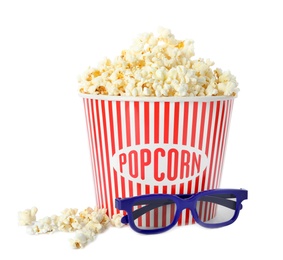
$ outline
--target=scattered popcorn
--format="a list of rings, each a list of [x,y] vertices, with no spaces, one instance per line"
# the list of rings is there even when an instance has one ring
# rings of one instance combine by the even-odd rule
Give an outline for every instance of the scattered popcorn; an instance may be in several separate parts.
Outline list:
[[[91,208],[89,207],[78,213],[78,210],[74,208],[68,208],[62,211],[60,216],[54,215],[37,220],[36,220],[35,216],[37,212],[37,208],[28,209],[21,212],[19,212],[19,225],[27,225],[27,230],[29,234],[34,235],[52,233],[56,231],[70,232],[75,233],[74,238],[70,239],[70,243],[73,248],[77,249],[85,247],[89,243],[95,239],[96,235],[102,232],[107,228],[109,223],[112,223],[112,225],[117,227],[123,225],[120,223],[122,215],[117,214],[110,219],[107,214],[107,209]]]
[[[57,227],[56,225],[53,221],[51,217],[46,217],[42,219],[35,222],[30,226],[28,228],[29,233],[32,234],[40,234],[53,233],[56,229],[57,231]]]
[[[228,71],[222,72],[222,70],[217,68],[213,70],[214,62],[209,59],[191,59],[194,55],[194,42],[191,40],[177,40],[169,29],[159,28],[157,37],[151,33],[144,33],[139,36],[128,50],[123,50],[120,56],[116,57],[113,61],[107,58],[103,61],[95,68],[89,67],[79,78],[79,91],[84,94],[106,95],[119,96],[155,96],[159,97],[176,96],[182,97],[193,96],[237,96],[238,90],[238,84],[235,77]]]
[[[30,209],[27,209],[18,213],[19,226],[20,225],[31,225],[36,219],[36,214],[38,210],[36,207],[34,207]]]
[[[92,221],[92,220],[88,222],[85,226],[85,230],[87,230],[96,234],[96,233],[100,233],[102,232],[104,227],[103,224],[99,223],[101,222]]]
[[[124,225],[121,221],[121,220],[123,216],[122,214],[114,214],[111,219],[111,224],[115,227],[122,227]]]
[[[90,216],[91,221],[93,221],[95,223],[100,223],[105,226],[110,222],[109,218],[106,213],[107,213],[107,210],[105,209],[101,209],[95,208],[93,212],[91,214],[91,218]]]
[[[91,208],[89,207],[87,208],[81,212],[80,211],[79,216],[81,220],[84,224],[86,224],[90,221],[91,217],[91,214],[94,210]]]
[[[75,238],[71,239],[70,240],[71,246],[75,249],[79,249],[85,247],[87,244],[89,239],[88,239],[87,235],[80,231],[77,231],[75,235]]]
[[[64,209],[66,210],[62,211],[62,215],[58,217],[57,221],[58,229],[58,230],[68,232],[77,230],[81,228],[81,225],[79,220],[79,216],[76,215],[78,210],[76,209]]]

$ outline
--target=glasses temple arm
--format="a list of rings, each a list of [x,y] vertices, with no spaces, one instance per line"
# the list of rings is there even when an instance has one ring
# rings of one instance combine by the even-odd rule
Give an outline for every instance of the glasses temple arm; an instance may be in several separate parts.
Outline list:
[[[174,203],[173,201],[169,200],[165,200],[161,201],[148,201],[145,203],[144,204],[151,203],[147,205],[132,212],[133,218],[134,220],[146,213],[153,209],[157,208],[161,206],[169,205]],[[139,200],[139,205],[141,205],[142,203],[141,204]]]
[[[224,206],[228,208],[233,209],[235,210],[236,208],[236,202],[231,200],[226,199],[222,197],[219,197],[216,195],[212,196],[205,196],[200,198],[199,201],[209,202],[216,203],[216,204]]]

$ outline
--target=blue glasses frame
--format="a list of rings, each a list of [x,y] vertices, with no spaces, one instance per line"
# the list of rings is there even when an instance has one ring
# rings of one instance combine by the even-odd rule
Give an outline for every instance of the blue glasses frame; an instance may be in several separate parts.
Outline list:
[[[167,231],[176,225],[183,209],[189,209],[195,221],[200,225],[207,228],[217,228],[226,226],[232,224],[238,217],[239,213],[242,208],[242,201],[248,199],[248,191],[244,189],[212,189],[193,194],[181,194],[177,195],[165,194],[153,194],[137,196],[129,198],[115,198],[115,206],[117,209],[126,211],[127,215],[123,216],[121,220],[122,224],[129,224],[134,231],[144,234],[155,234]],[[176,204],[176,209],[174,217],[171,223],[164,227],[159,227],[151,229],[144,229],[140,228],[135,224],[135,220],[146,213],[161,206],[171,205],[169,204]],[[202,221],[199,217],[197,211],[197,203],[201,201],[210,202],[234,210],[233,216],[227,220],[219,223],[207,223]],[[133,207],[139,205],[146,205],[144,206],[133,211]],[[230,199],[232,198],[236,201]]]

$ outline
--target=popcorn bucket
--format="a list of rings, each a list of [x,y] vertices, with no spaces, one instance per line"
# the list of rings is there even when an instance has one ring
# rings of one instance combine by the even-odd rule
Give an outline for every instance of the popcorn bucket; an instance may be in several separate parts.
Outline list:
[[[174,97],[132,97],[79,94],[83,99],[84,105],[96,198],[97,207],[107,208],[109,217],[119,212],[115,207],[115,198],[120,197],[122,198],[154,193],[181,194],[190,194],[209,189],[218,188],[220,184],[230,119],[234,101],[234,97],[186,97],[182,98]],[[193,224],[194,222],[189,210],[184,210],[177,225]],[[211,209],[203,218],[209,219],[214,214]]]

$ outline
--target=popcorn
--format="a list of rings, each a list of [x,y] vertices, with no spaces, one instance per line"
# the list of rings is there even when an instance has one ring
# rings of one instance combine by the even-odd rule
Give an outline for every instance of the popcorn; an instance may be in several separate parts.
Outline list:
[[[28,209],[19,213],[19,225],[28,225],[27,230],[29,234],[34,235],[52,233],[56,231],[71,232],[75,233],[74,238],[70,239],[70,243],[73,248],[77,249],[85,247],[89,243],[95,239],[96,235],[102,232],[107,228],[109,223],[111,222],[113,226],[122,226],[121,221],[121,215],[115,215],[110,219],[107,214],[107,209],[91,208],[89,207],[78,213],[78,209],[74,208],[68,208],[63,210],[59,216],[55,215],[48,217],[43,218],[36,221],[35,215],[37,212],[37,208]]]
[[[30,209],[27,209],[18,213],[18,217],[19,225],[31,225],[36,219],[36,214],[38,210],[36,207],[34,207]]]
[[[76,209],[64,209],[66,210],[62,211],[62,215],[58,217],[57,221],[58,229],[58,230],[67,232],[74,231],[81,228],[81,225],[79,221],[79,218],[76,214],[78,210]]]
[[[91,220],[96,223],[100,223],[105,226],[110,222],[109,218],[106,213],[107,213],[107,210],[105,209],[101,209],[95,208],[93,212],[91,214]]]
[[[31,225],[28,229],[29,233],[32,234],[41,234],[52,233],[58,228],[51,217],[46,217],[42,219],[37,221]]]
[[[85,230],[87,230],[95,234],[97,233],[101,233],[104,227],[103,224],[99,223],[101,222],[93,221],[92,220],[88,222],[85,226]]]
[[[236,78],[228,71],[223,73],[221,69],[212,69],[214,62],[209,59],[191,59],[194,55],[194,42],[191,40],[177,40],[170,30],[165,28],[159,28],[157,37],[150,33],[144,33],[134,40],[133,45],[127,50],[123,50],[120,56],[116,57],[113,62],[108,58],[101,62],[97,68],[88,68],[79,78],[79,89],[81,93],[99,95],[128,96],[155,96],[159,97],[176,96],[182,97],[193,96],[236,96],[239,90]]]
[[[88,242],[88,238],[87,237],[84,233],[80,232],[76,232],[75,238],[74,239],[70,239],[70,243],[71,245],[74,249],[78,249],[82,248],[86,246]]]
[[[116,227],[121,227],[125,225],[121,222],[121,220],[123,216],[122,214],[114,214],[111,219],[111,224]]]

